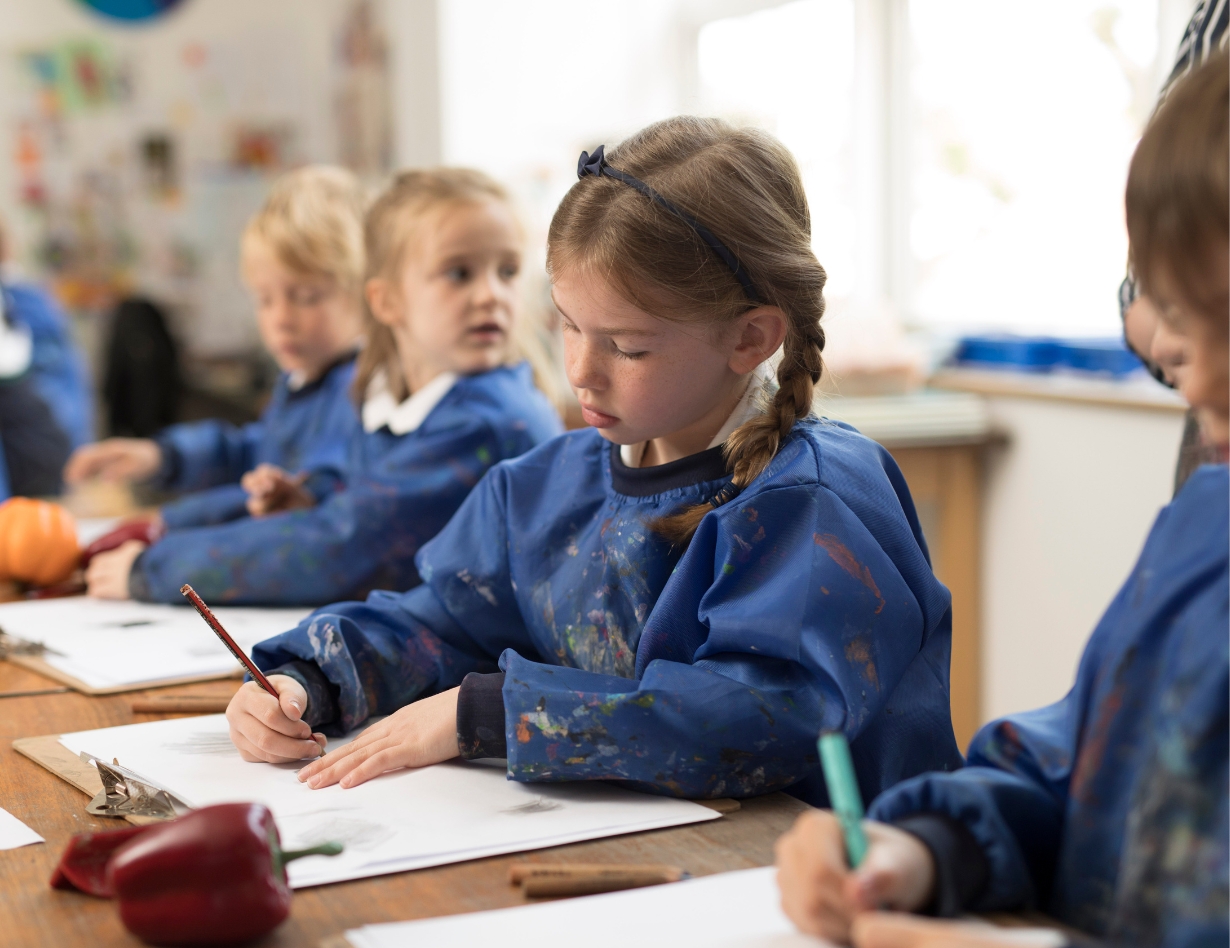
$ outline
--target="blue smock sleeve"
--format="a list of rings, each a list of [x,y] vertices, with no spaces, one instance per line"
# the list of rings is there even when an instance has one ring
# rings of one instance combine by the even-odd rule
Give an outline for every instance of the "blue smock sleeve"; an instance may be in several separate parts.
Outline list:
[[[445,546],[460,554],[462,545],[469,547],[468,566],[447,573],[425,549],[417,560],[425,583],[399,596],[377,590],[365,601],[333,604],[312,614],[296,629],[256,645],[252,657],[263,671],[297,660],[315,662],[339,691],[339,733],[355,728],[370,716],[389,714],[413,701],[455,687],[470,672],[495,672],[500,648],[487,643],[494,640],[515,641],[531,653],[533,649],[517,606],[507,568],[506,526],[496,488],[502,472],[497,467],[474,489],[443,533],[429,547]],[[487,608],[476,611],[469,607],[470,593],[475,593]]]
[[[971,911],[991,911],[1038,905],[1050,889],[1063,829],[1065,803],[1074,753],[1076,690],[1056,705],[997,721],[982,729],[971,744],[967,767],[953,774],[919,776],[896,786],[880,796],[869,809],[869,818],[891,823],[922,813],[941,813],[967,827],[987,858],[989,871],[986,884],[977,900],[966,908]]]
[[[159,513],[168,530],[181,530],[189,528],[224,523],[248,516],[247,505],[248,493],[238,484],[224,484],[216,487],[194,492],[162,506]]]
[[[637,679],[624,679],[546,665],[511,648],[502,657],[509,772],[514,779],[552,781],[617,778],[647,789],[691,797],[750,796],[788,787],[817,767],[816,736],[821,729],[841,729],[850,739],[861,784],[866,762],[860,761],[858,738],[879,715],[923,645],[923,617],[913,594],[891,559],[841,499],[830,490],[809,485],[763,491],[741,504],[738,499],[704,518],[645,626],[638,650]]]
[[[162,467],[154,482],[161,488],[183,491],[196,491],[215,486],[236,483],[245,472],[254,468],[263,433],[263,424],[259,420],[240,427],[219,420],[209,420],[178,424],[163,430],[155,439],[163,453]]]
[[[463,429],[452,428],[414,436],[412,457],[394,475],[356,476],[314,508],[258,518],[246,518],[217,526],[172,531],[140,556],[129,580],[133,597],[156,602],[177,602],[181,584],[190,582],[207,601],[236,604],[316,604],[356,597],[376,588],[404,590],[418,583],[413,559],[421,545],[437,533],[490,466],[502,456],[506,445],[486,419],[475,419]]]

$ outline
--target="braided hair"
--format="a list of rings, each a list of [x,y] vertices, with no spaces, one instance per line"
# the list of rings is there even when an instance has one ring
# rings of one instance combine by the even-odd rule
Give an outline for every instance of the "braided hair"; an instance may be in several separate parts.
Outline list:
[[[765,305],[777,306],[787,317],[787,330],[776,378],[778,387],[766,409],[739,427],[725,442],[725,455],[735,491],[657,519],[650,527],[679,547],[687,545],[704,515],[750,484],[769,464],[796,423],[810,414],[814,389],[823,372],[825,272],[811,249],[810,216],[798,167],[789,151],[770,134],[751,128],[737,128],[719,119],[678,117],[655,123],[616,146],[605,156],[611,165],[641,180],[706,226],[746,268]],[[576,182],[558,207],[549,229],[547,267],[554,280],[563,272],[597,273],[634,306],[662,318],[714,325],[731,322],[756,307],[733,272],[688,225],[622,183],[607,177],[585,176]]]

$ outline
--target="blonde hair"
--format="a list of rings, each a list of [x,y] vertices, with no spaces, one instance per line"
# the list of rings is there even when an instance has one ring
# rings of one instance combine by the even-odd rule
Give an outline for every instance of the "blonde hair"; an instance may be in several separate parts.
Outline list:
[[[417,231],[431,213],[451,206],[480,204],[489,201],[500,201],[516,216],[516,210],[510,195],[503,186],[481,171],[461,167],[402,171],[376,199],[368,212],[364,228],[368,279],[379,278],[394,280],[403,265]],[[378,321],[366,303],[364,307],[367,341],[359,357],[352,391],[355,401],[361,404],[374,377],[382,372],[393,397],[400,401],[410,394],[399,360],[395,338],[390,327]],[[536,382],[543,388],[542,359],[528,333],[515,325],[507,354],[509,362],[526,357],[535,369]]]
[[[350,172],[337,166],[315,165],[298,169],[281,176],[274,184],[263,206],[248,222],[242,235],[242,247],[246,253],[253,242],[259,242],[269,249],[280,263],[296,273],[328,276],[335,280],[343,291],[359,299],[365,270],[362,223],[365,209],[365,195],[359,180]]]
[[[725,443],[725,456],[736,489],[746,488],[768,465],[795,424],[811,412],[814,388],[822,373],[825,272],[811,250],[810,216],[798,168],[789,151],[770,134],[751,128],[737,128],[719,119],[677,117],[653,124],[608,152],[610,166],[638,178],[704,224],[738,259],[766,304],[780,308],[787,318],[787,331],[777,375],[778,389],[764,411],[738,428]],[[572,186],[556,212],[549,230],[547,265],[551,276],[578,269],[600,275],[633,305],[660,318],[718,325],[727,323],[756,307],[734,274],[692,228],[625,183],[606,177],[585,176]],[[703,516],[730,498],[721,496],[654,521],[652,528],[678,545],[687,545]]]

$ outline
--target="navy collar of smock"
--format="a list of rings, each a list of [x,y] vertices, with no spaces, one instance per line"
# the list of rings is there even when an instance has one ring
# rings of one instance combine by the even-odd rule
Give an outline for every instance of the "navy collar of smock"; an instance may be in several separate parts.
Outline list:
[[[632,468],[622,461],[619,444],[611,444],[609,449],[612,486],[621,495],[636,497],[647,497],[709,481],[721,480],[728,476],[723,448],[719,445],[675,461],[653,466]]]

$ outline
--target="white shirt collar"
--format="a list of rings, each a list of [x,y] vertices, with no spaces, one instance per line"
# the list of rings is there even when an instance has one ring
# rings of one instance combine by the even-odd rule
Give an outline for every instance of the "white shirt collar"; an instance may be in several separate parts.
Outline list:
[[[364,430],[370,434],[386,426],[395,435],[400,436],[415,431],[450,390],[459,379],[455,373],[446,372],[437,376],[400,403],[396,402],[389,391],[385,375],[382,371],[374,376],[368,390],[362,409],[362,419]]]
[[[751,373],[745,391],[725,423],[707,447],[710,449],[722,445],[734,431],[761,411],[759,396],[772,377],[768,364],[763,363]],[[635,468],[639,467],[647,441],[634,444],[622,445],[620,449],[621,459],[626,467]]]

